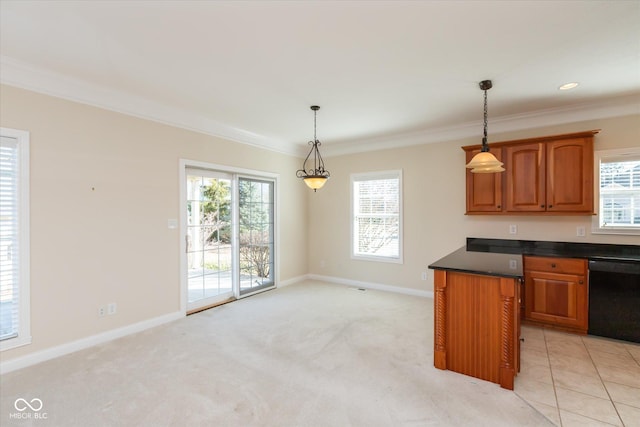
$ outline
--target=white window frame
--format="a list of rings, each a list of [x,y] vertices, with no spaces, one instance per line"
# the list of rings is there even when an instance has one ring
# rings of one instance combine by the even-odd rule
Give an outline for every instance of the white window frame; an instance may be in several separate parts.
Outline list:
[[[601,164],[604,160],[613,161],[623,161],[627,158],[640,159],[640,148],[626,148],[624,149],[603,150],[594,152],[594,199],[597,205],[596,213],[592,219],[592,234],[609,234],[632,235],[640,235],[640,227],[608,226],[602,226],[600,223],[601,203],[600,196],[600,172]]]
[[[350,179],[350,235],[351,259],[384,262],[403,264],[403,190],[402,169],[398,170],[392,170],[351,174]],[[380,180],[383,179],[399,179],[399,193],[399,210],[398,214],[399,218],[398,243],[398,256],[391,256],[367,254],[361,254],[356,252],[356,230],[357,232],[356,221],[354,185],[357,181],[376,180]]]
[[[18,327],[17,336],[5,339],[0,341],[0,352],[10,349],[30,344],[32,340],[30,327],[30,240],[29,225],[30,221],[29,206],[29,191],[30,187],[29,180],[29,155],[30,135],[28,131],[7,128],[1,127],[0,136],[17,139],[18,151],[19,180],[18,185],[19,213],[18,217],[19,225],[19,233],[18,238],[20,243],[19,248],[19,300]]]

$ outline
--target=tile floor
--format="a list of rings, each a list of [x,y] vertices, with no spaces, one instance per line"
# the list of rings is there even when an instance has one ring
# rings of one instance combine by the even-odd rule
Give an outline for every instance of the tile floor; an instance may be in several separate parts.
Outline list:
[[[514,391],[558,426],[564,427],[581,426],[612,426],[640,427],[640,345],[592,336],[582,336],[523,325],[521,335],[524,340],[521,345],[521,370],[516,378]]]

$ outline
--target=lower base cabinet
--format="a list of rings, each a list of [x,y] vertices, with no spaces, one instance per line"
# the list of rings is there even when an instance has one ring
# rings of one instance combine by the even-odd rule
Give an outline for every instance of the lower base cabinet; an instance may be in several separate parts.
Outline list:
[[[581,259],[525,256],[523,260],[525,277],[524,318],[527,323],[551,327],[577,333],[586,334],[588,329],[588,267],[587,260]]]
[[[499,384],[504,388],[513,390],[514,378],[519,370],[520,352],[519,342],[520,328],[520,279],[463,273],[445,270],[436,270],[434,276],[434,364],[436,368],[450,370]]]

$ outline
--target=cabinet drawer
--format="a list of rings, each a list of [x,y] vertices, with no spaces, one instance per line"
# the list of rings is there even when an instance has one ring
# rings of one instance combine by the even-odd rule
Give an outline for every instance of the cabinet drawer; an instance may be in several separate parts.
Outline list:
[[[525,271],[539,271],[569,274],[586,275],[587,269],[587,260],[583,259],[565,258],[542,257],[528,256],[524,256],[524,267]]]

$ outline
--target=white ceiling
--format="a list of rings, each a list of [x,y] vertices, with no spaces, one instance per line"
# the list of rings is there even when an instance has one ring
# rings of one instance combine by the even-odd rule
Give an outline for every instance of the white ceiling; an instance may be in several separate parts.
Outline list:
[[[474,135],[481,136],[483,95],[477,82],[491,78],[495,86],[489,92],[489,132],[544,124],[581,117],[640,111],[640,1],[167,1],[0,1],[0,81],[6,83],[289,153],[303,154],[313,134],[313,114],[308,106],[318,104],[318,135],[326,155]],[[563,82],[580,81],[580,87],[564,92],[557,89]]]

